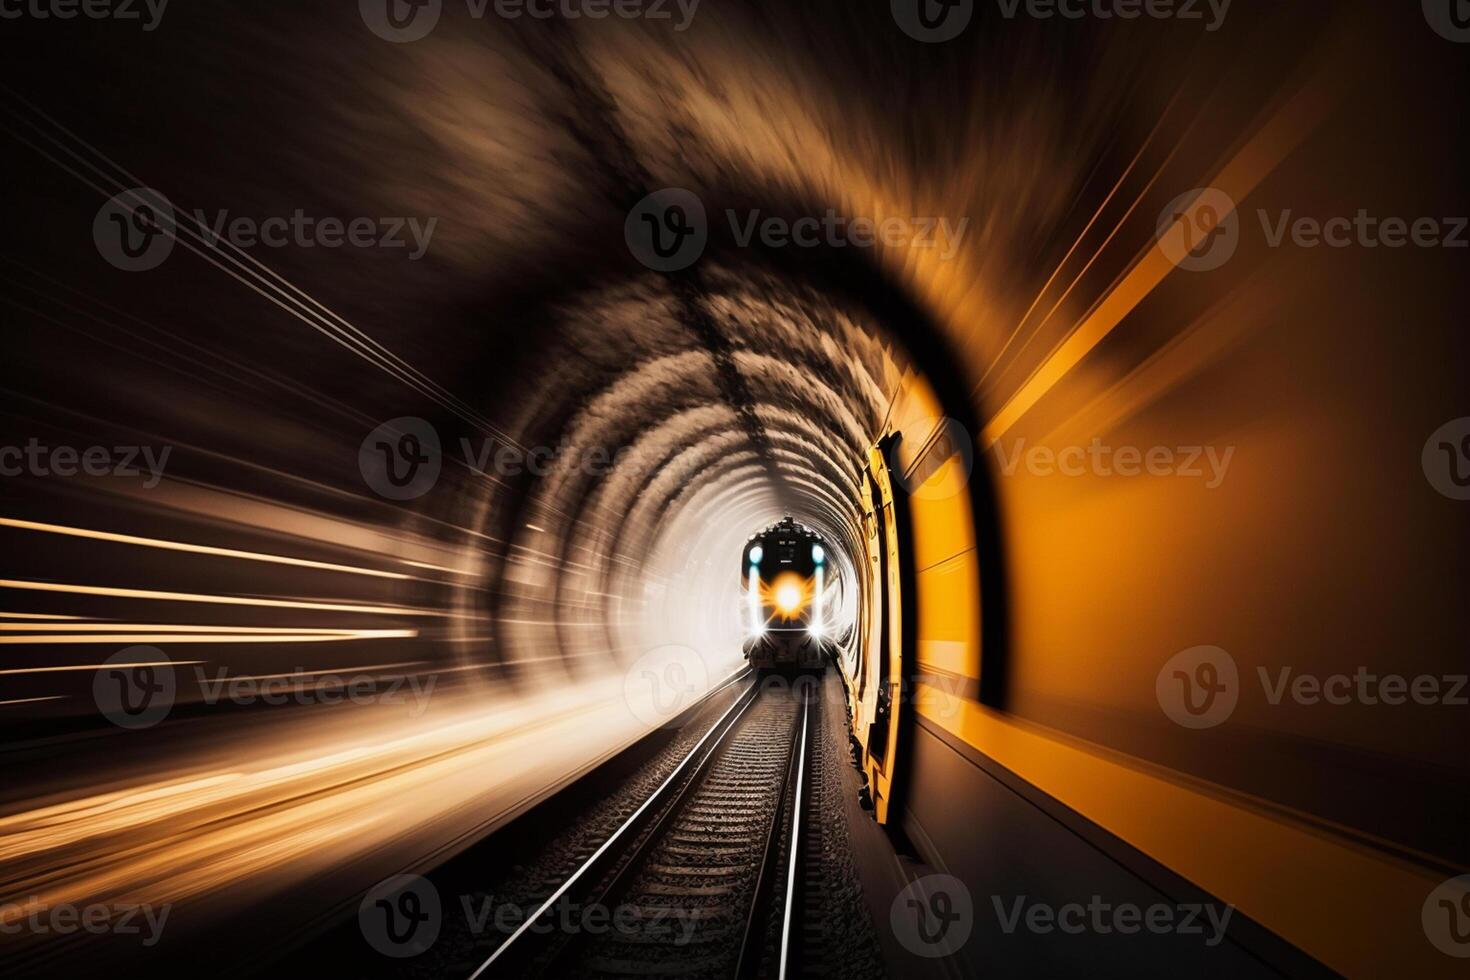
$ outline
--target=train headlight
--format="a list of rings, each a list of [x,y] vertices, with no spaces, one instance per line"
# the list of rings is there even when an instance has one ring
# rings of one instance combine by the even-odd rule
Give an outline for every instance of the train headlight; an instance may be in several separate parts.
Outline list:
[[[757,565],[761,562],[763,555],[763,548],[759,545],[755,545],[750,551],[749,556],[749,560],[752,565]]]
[[[795,612],[802,605],[802,589],[794,582],[784,582],[775,588],[774,600],[777,608],[784,616]]]
[[[825,559],[825,553],[823,547],[819,544],[813,544],[811,549],[812,561],[817,564],[822,564]]]

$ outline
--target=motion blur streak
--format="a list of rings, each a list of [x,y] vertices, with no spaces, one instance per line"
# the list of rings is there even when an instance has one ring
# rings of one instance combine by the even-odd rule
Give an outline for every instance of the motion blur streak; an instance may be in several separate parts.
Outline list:
[[[213,595],[197,595],[158,591],[8,580],[0,580],[0,587],[18,589],[86,595],[124,597],[230,605],[239,605],[346,612],[358,612],[392,616],[449,616],[453,614],[437,610],[381,605],[358,605],[282,599],[263,599]],[[44,618],[67,620],[82,617],[53,617],[40,615],[0,614],[0,618],[10,617],[31,619]]]
[[[156,33],[129,36],[100,21],[7,20],[1,314],[6,342],[0,450],[39,449],[0,483],[0,721],[7,733],[0,801],[0,923],[58,903],[174,902],[171,955],[232,950],[225,972],[274,964],[390,874],[434,868],[640,738],[737,670],[751,615],[735,568],[750,535],[790,514],[831,546],[820,624],[853,687],[854,730],[874,816],[966,880],[1066,891],[1087,869],[1156,897],[1204,894],[1240,909],[1260,942],[1353,976],[1446,975],[1453,964],[1425,943],[1416,896],[1469,867],[1464,709],[1272,704],[1253,684],[1276,671],[1447,676],[1464,671],[1465,509],[1427,484],[1419,456],[1428,434],[1467,411],[1462,251],[1272,246],[1257,215],[1466,214],[1450,70],[1463,50],[1428,31],[1415,5],[1351,2],[1235,11],[1217,32],[1147,18],[1103,23],[981,17],[956,41],[923,45],[896,28],[887,2],[711,0],[677,36],[655,21],[473,19],[453,3],[425,39],[389,44],[347,5],[190,0]],[[1177,725],[1160,708],[1159,671],[1181,650],[1226,649],[1248,693],[1218,728]],[[709,236],[698,262],[666,274],[638,260],[625,235],[633,208],[668,187],[697,196]],[[300,214],[349,222],[435,221],[421,258],[396,245],[238,244],[217,229]],[[1212,476],[1043,471],[1031,457],[1093,447],[1210,449],[1225,465]],[[160,264],[126,272],[94,232],[106,201],[167,198]],[[1158,221],[1171,204],[1197,220],[1206,187],[1228,196],[1240,241],[1217,269],[1193,270]],[[954,228],[937,243],[781,242],[740,229],[825,216]],[[106,702],[122,672],[110,645],[170,684],[162,716],[140,719]],[[8,936],[23,967],[88,966],[101,941],[81,932],[50,944]],[[158,474],[66,469],[46,450],[171,453]],[[678,698],[655,698],[636,683],[674,663]],[[409,476],[372,469],[398,446]]]
[[[567,727],[596,724],[618,744],[632,734],[621,693],[590,685],[575,692],[498,705],[488,716],[482,704],[463,704],[420,729],[376,721],[371,732],[335,731],[318,740],[305,736],[277,749],[261,745],[251,765],[177,778],[129,784],[126,789],[81,796],[0,819],[0,859],[6,863],[6,921],[22,918],[30,906],[99,901],[175,902],[268,872],[282,885],[305,882],[343,859],[444,824],[444,814],[536,786],[542,765],[575,763],[581,745]],[[458,817],[472,825],[489,814]],[[430,793],[436,806],[421,806]]]
[[[1181,223],[1144,253],[1143,257],[1097,302],[1085,320],[1081,322],[987,423],[982,437],[985,448],[992,448],[1022,415],[1042,399],[1055,384],[1079,363],[1190,254],[1182,245],[1185,225]],[[1224,192],[1232,202],[1242,201],[1274,169],[1327,112],[1331,80],[1321,76],[1269,120],[1232,161],[1207,184]],[[1235,212],[1227,210],[1216,216],[1221,222]],[[1197,215],[1193,208],[1185,213]]]
[[[72,536],[102,541],[144,546],[153,548],[266,562],[388,578],[407,578],[403,574],[377,570],[330,564],[283,556],[258,554],[170,541],[162,541],[85,529],[63,527],[0,517],[0,526]]]

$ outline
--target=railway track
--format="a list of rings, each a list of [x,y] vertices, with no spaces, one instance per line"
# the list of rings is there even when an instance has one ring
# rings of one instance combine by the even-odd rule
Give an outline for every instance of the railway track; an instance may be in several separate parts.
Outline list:
[[[813,687],[800,683],[770,688],[755,684],[733,703],[657,790],[480,965],[471,978],[536,976],[606,978],[656,976],[684,978],[783,977],[795,975],[794,958],[803,936],[802,924],[806,796],[810,793],[812,745],[820,702]],[[600,929],[558,929],[556,923],[580,919],[590,909],[608,926]]]

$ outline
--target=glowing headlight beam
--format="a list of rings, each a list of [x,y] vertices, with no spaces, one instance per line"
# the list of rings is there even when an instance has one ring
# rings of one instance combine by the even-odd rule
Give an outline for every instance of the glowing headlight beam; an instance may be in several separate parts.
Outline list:
[[[760,593],[761,582],[759,569],[753,565],[749,570],[748,591],[748,603],[751,617],[750,628],[752,635],[759,635],[764,632]]]
[[[824,630],[823,611],[824,585],[825,564],[820,562],[815,566],[815,591],[813,605],[813,611],[810,629],[814,635],[820,635]],[[815,552],[819,546],[814,546]]]

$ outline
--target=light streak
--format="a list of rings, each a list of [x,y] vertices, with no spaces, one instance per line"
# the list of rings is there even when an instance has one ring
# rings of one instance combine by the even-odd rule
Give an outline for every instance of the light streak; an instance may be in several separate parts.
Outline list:
[[[417,637],[417,630],[374,630],[332,631],[320,635],[298,631],[289,633],[253,634],[218,634],[197,632],[187,633],[131,633],[0,636],[0,645],[103,644],[154,644],[199,643],[217,644],[338,642],[349,640],[403,638]]]
[[[0,527],[5,527],[166,550],[302,567],[367,576],[397,579],[409,579],[405,574],[298,558],[144,537],[0,517]]]
[[[764,630],[764,623],[761,614],[760,585],[760,574],[757,566],[752,566],[749,573],[748,596],[748,603],[751,620],[750,627],[752,635],[760,635]]]
[[[16,675],[60,672],[93,671],[113,669],[130,669],[142,667],[168,667],[194,665],[206,663],[208,661],[167,661],[147,662],[107,663],[83,665],[65,665],[45,667],[9,669],[0,670],[0,675]]]
[[[823,613],[824,581],[824,564],[819,563],[815,570],[815,590],[811,628],[813,633],[820,635],[824,628]]]
[[[0,624],[0,632],[49,632],[76,631],[80,633],[113,631],[126,632],[158,632],[222,634],[349,635],[391,631],[363,631],[346,628],[268,627],[177,624],[135,624],[109,622],[105,623],[8,623]]]
[[[1116,285],[1076,327],[990,420],[981,436],[981,446],[989,450],[1024,415],[1111,333],[1113,329],[1176,268],[1185,253],[1171,259],[1162,240],[1153,243]],[[1209,183],[1212,187],[1225,193],[1236,207],[1309,133],[1324,115],[1331,94],[1326,77],[1320,75],[1294,96]]]
[[[376,671],[423,665],[428,661],[410,661],[384,664],[354,666],[306,671],[305,670],[270,674],[250,675],[238,675],[228,674],[219,679],[227,681],[256,681],[295,678],[308,678],[336,674],[344,674],[351,672],[366,673],[370,671]]]
[[[0,587],[13,589],[111,597],[276,608],[307,609],[319,611],[353,612],[366,614],[392,616],[416,615],[442,617],[456,616],[451,612],[398,606],[320,602],[301,600],[266,599],[232,596],[184,593],[111,587],[16,580],[0,580]],[[62,619],[82,617],[37,617],[33,618]]]

